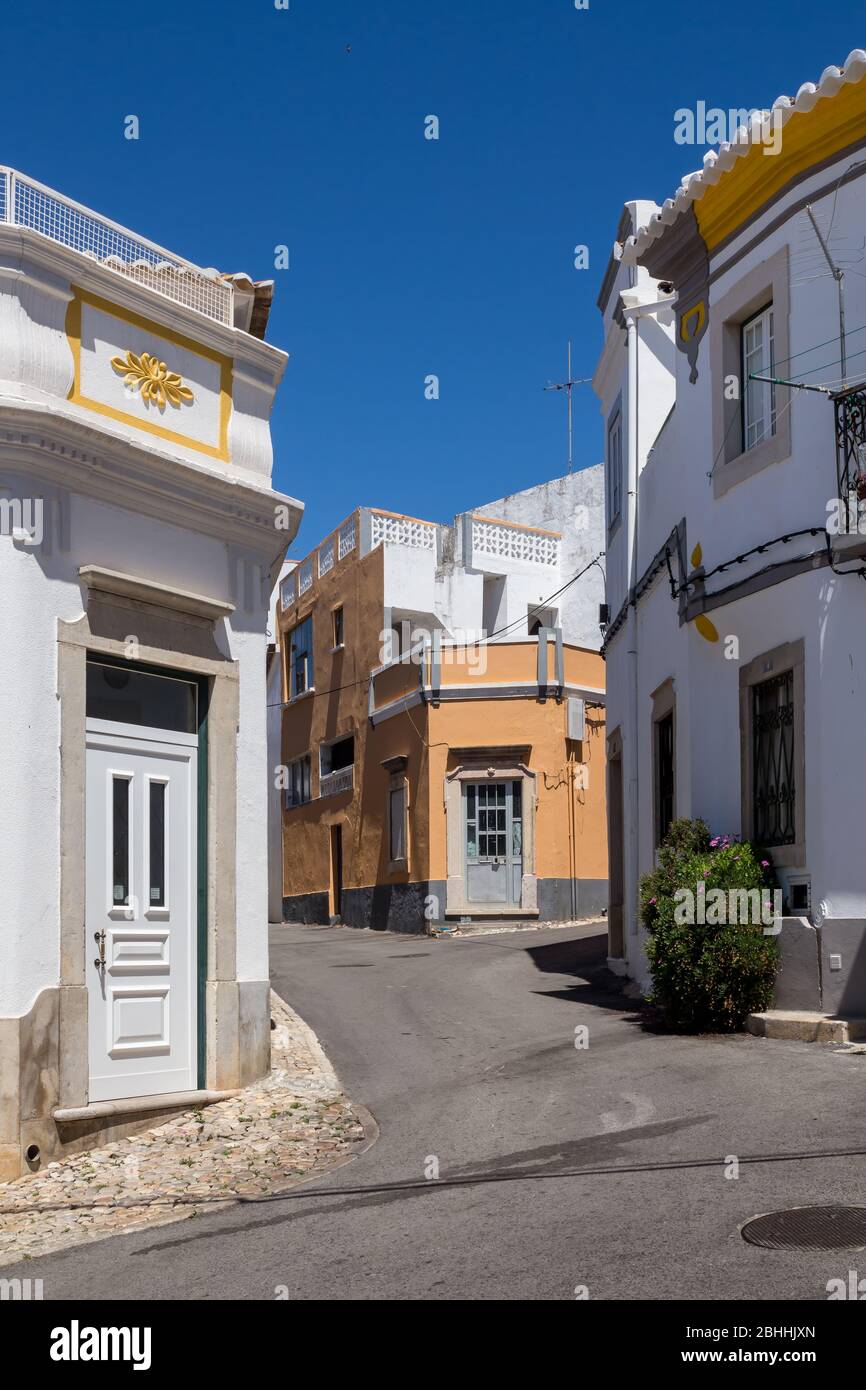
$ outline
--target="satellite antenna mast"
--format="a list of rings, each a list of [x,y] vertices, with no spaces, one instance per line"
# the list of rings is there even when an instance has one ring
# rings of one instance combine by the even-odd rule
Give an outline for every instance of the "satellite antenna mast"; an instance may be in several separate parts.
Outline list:
[[[573,473],[573,425],[572,392],[575,386],[590,382],[591,378],[573,379],[572,374],[572,343],[569,339],[567,353],[567,380],[562,383],[549,383],[544,389],[548,391],[565,391],[567,395],[568,449],[568,474]]]
[[[838,300],[840,356],[840,362],[842,373],[842,386],[847,387],[846,340],[845,306],[844,293],[844,272],[834,261],[828,245],[815,217],[811,205],[807,204],[805,208],[828,265],[831,273],[837,284]]]

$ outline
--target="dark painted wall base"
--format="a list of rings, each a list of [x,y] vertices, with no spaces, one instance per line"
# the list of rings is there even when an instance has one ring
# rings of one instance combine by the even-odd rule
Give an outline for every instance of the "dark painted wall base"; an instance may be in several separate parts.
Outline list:
[[[342,923],[353,927],[423,934],[429,923],[445,923],[446,885],[442,880],[416,883],[398,883],[345,889],[343,895]],[[607,905],[608,885],[606,880],[577,880],[573,883],[565,879],[540,879],[538,883],[538,921],[559,921],[599,915]],[[322,892],[283,898],[283,921],[326,925],[330,922],[328,893]],[[472,917],[471,908],[465,915]]]
[[[821,1011],[820,931],[802,918],[781,918],[782,929],[776,940],[780,950],[772,1008],[779,1009]]]
[[[344,890],[342,919],[345,924],[356,927],[395,931],[413,934],[424,934],[428,919],[425,915],[428,899],[432,895],[438,899],[437,888],[444,886],[422,882],[387,884]],[[429,920],[436,920],[435,912],[437,901],[430,904],[432,914]],[[444,905],[444,890],[441,899]]]
[[[284,922],[327,925],[330,921],[329,904],[329,896],[327,892],[282,897],[282,917]]]
[[[540,921],[561,921],[579,918],[598,916],[608,905],[608,880],[580,879],[574,880],[564,879],[539,879],[537,885],[538,913]]]
[[[423,882],[387,884],[343,890],[342,924],[355,927],[423,934],[426,928],[428,899],[432,899],[429,910],[430,921],[442,920],[438,910],[440,903],[444,909],[445,884]],[[283,897],[283,922],[326,925],[330,923],[329,894],[324,892]]]
[[[866,919],[825,918],[820,929],[822,996],[822,1007],[825,1012],[838,1014],[844,1017],[866,1017]]]
[[[825,918],[819,928],[800,918],[782,917],[782,930],[778,938],[780,953],[773,1004],[774,1009],[811,1010],[844,1017],[866,1017],[866,919]]]

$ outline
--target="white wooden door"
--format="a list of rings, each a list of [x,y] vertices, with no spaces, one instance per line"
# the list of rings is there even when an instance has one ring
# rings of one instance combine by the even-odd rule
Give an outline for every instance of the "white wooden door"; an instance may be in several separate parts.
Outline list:
[[[89,1008],[90,1102],[194,1090],[197,1084],[196,1023],[196,847],[197,736],[88,719],[86,779],[86,956]]]

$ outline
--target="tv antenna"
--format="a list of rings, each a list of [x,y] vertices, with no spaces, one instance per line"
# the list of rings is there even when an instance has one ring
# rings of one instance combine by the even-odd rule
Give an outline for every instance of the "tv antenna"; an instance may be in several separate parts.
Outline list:
[[[815,217],[811,205],[807,204],[805,208],[831,273],[837,285],[838,299],[840,359],[843,387],[847,386],[846,343],[845,304],[844,291],[844,271],[834,260],[828,245]]]
[[[568,474],[573,473],[573,425],[572,392],[574,387],[592,381],[591,377],[576,379],[572,378],[572,343],[569,339],[567,353],[567,380],[561,383],[549,383],[543,390],[548,391],[565,391],[567,395],[568,451]]]

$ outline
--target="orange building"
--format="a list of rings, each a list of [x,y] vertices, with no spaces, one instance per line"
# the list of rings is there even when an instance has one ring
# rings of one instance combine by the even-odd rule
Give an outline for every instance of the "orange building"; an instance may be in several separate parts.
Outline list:
[[[548,530],[470,514],[452,528],[361,508],[283,580],[278,608],[282,675],[283,920],[423,931],[428,924],[482,919],[566,920],[597,913],[606,906],[604,662],[596,649],[566,643],[548,598],[560,585],[560,536]],[[454,618],[493,605],[512,622],[469,630]]]

